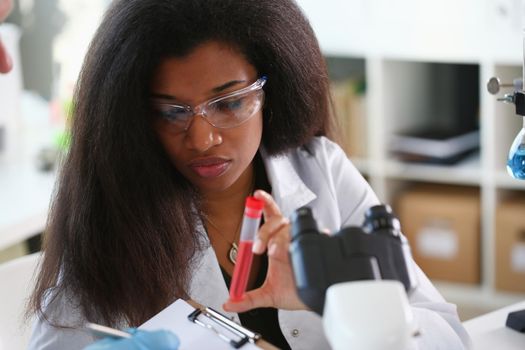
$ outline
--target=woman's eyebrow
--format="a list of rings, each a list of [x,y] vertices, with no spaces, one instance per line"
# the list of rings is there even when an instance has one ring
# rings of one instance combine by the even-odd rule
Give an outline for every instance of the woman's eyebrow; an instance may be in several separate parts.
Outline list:
[[[212,92],[217,93],[219,93],[233,86],[246,82],[246,80],[233,80],[212,89]]]

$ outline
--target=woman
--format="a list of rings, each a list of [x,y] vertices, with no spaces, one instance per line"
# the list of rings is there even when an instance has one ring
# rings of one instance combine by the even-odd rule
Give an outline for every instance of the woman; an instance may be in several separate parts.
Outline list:
[[[44,260],[30,309],[39,315],[30,347],[36,349],[61,349],[80,348],[93,340],[80,329],[87,320],[117,327],[138,326],[178,298],[190,299],[225,312],[280,348],[315,349],[328,348],[319,317],[307,310],[296,294],[288,256],[289,224],[287,217],[301,205],[310,205],[322,223],[333,231],[345,225],[360,225],[365,210],[379,201],[339,147],[324,137],[331,127],[327,73],[313,30],[292,0],[123,0],[114,2],[100,26],[85,61],[76,92],[71,147],[64,164],[47,229]],[[466,340],[454,307],[446,303],[419,269],[420,286],[411,301],[422,332],[421,342],[449,349],[461,348]],[[257,254],[249,281],[251,291],[239,303],[227,300],[245,197],[256,189],[255,196],[265,201],[264,218],[254,250]]]

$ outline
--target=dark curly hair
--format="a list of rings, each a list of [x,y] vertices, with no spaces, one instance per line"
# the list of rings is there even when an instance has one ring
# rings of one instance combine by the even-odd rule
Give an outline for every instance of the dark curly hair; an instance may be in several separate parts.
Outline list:
[[[123,320],[133,326],[139,325],[177,298],[186,297],[192,260],[202,248],[197,226],[198,197],[191,185],[171,164],[153,130],[150,122],[148,99],[152,76],[160,61],[171,56],[183,56],[205,41],[215,40],[234,45],[259,72],[270,78],[265,88],[266,98],[263,113],[263,143],[269,154],[274,155],[305,144],[314,136],[327,134],[331,122],[327,72],[318,43],[306,18],[293,0],[119,0],[114,2],[106,14],[90,46],[75,92],[71,146],[62,168],[45,235],[43,263],[28,310],[56,323],[45,311],[45,304],[60,295],[73,295],[85,318],[113,325]]]

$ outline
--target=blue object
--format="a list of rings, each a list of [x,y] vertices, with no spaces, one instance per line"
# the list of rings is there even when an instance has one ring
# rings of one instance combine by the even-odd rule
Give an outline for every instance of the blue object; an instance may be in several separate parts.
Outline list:
[[[174,333],[165,330],[155,331],[145,331],[134,329],[128,329],[127,331],[133,335],[131,338],[105,338],[90,345],[84,348],[84,350],[174,350],[178,349],[180,342],[178,338]]]
[[[516,137],[510,149],[507,164],[507,170],[509,174],[513,177],[517,179],[525,180],[525,128],[522,128]]]

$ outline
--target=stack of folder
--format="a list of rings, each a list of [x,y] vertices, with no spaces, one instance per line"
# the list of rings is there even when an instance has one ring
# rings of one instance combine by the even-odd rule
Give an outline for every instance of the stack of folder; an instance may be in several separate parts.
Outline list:
[[[468,132],[458,133],[436,130],[426,130],[426,131],[406,133],[393,135],[389,146],[390,151],[402,161],[438,164],[454,164],[479,149],[480,143],[480,134],[479,130],[473,130]]]

